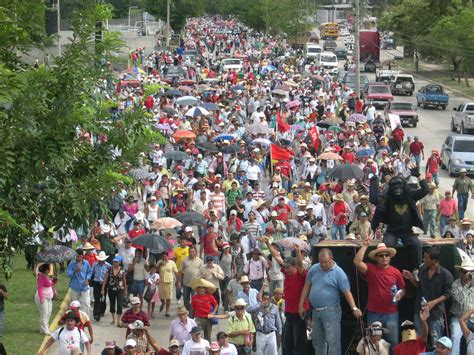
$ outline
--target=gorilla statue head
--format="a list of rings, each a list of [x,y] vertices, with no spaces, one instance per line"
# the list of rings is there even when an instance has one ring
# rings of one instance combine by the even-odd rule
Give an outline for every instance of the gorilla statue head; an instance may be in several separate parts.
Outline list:
[[[392,178],[389,183],[388,196],[390,196],[393,200],[398,201],[399,201],[403,200],[408,190],[407,182],[404,178],[400,176],[395,176],[397,177]]]

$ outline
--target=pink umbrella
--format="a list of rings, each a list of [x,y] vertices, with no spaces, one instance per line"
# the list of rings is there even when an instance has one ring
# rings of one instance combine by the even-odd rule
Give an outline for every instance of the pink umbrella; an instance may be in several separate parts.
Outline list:
[[[298,238],[294,237],[288,237],[280,240],[275,243],[279,245],[286,249],[293,249],[294,245],[298,245],[301,249],[309,251],[311,246],[304,241]]]
[[[284,106],[289,109],[301,106],[301,102],[298,100],[294,100],[289,102]]]
[[[188,92],[194,90],[191,87],[187,86],[182,85],[184,86],[180,86],[179,85],[178,90],[183,91],[184,91]]]

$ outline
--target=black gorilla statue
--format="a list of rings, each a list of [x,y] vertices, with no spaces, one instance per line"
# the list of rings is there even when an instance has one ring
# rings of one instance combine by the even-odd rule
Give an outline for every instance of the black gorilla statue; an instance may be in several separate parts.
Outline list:
[[[397,243],[397,239],[401,239],[404,245],[409,249],[410,263],[409,270],[412,271],[420,266],[422,262],[422,245],[412,230],[413,225],[423,230],[423,224],[415,203],[429,193],[429,188],[427,183],[424,179],[420,181],[420,189],[413,189],[408,186],[406,180],[400,176],[391,178],[388,187],[383,197],[377,199],[376,208],[371,224],[373,231],[382,223],[386,225],[386,230],[384,235],[383,242],[389,247],[394,247]],[[417,169],[412,169],[412,176],[418,177],[419,173]]]

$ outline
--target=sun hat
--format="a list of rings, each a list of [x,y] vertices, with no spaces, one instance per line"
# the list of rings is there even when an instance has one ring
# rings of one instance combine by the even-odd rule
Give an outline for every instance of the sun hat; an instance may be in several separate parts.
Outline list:
[[[101,233],[106,234],[106,233],[110,233],[111,231],[111,226],[109,224],[105,224],[100,227],[101,231]]]
[[[458,269],[462,269],[468,271],[474,271],[474,264],[472,260],[470,258],[466,257],[462,260],[461,265],[455,265],[455,268]]]
[[[452,349],[452,342],[448,337],[444,336],[440,338],[436,341],[436,344],[440,344],[448,349]]]
[[[378,254],[382,252],[387,252],[390,254],[390,258],[391,257],[395,256],[397,252],[396,249],[387,247],[385,243],[379,243],[375,249],[371,251],[370,251],[368,255],[370,259],[376,260],[377,253]]]
[[[169,343],[169,344],[168,348],[175,347],[180,347],[180,344],[178,340],[174,339],[172,339]]]
[[[300,211],[297,213],[297,217],[304,217],[305,216],[305,212],[304,211]]]
[[[334,194],[333,199],[335,201],[343,201],[344,199],[342,194],[339,193],[335,195]]]
[[[91,243],[87,242],[86,241],[85,245],[84,245],[80,248],[83,250],[94,250],[95,248]]]
[[[145,326],[144,325],[143,321],[139,320],[135,320],[134,322],[129,324],[128,327],[129,329],[134,330],[143,330]]]
[[[243,277],[242,275],[239,281],[239,283],[248,283],[250,282],[248,277],[247,275],[243,275]]]
[[[353,233],[348,233],[345,238],[345,240],[356,240],[355,234]]]
[[[212,294],[216,291],[216,287],[214,284],[207,280],[206,279],[198,278],[197,280],[196,278],[192,284],[192,289],[195,290],[196,290],[201,287],[204,288],[206,288],[208,293],[211,294]]]
[[[463,218],[461,222],[462,225],[470,225],[471,223],[471,221],[467,218]]]
[[[108,257],[108,255],[106,255],[105,251],[100,251],[100,252],[97,257],[98,260],[101,261],[105,261]]]
[[[247,304],[244,299],[240,298],[232,305],[235,309],[235,307],[240,307],[238,306],[243,307],[241,306],[246,307],[247,305]]]

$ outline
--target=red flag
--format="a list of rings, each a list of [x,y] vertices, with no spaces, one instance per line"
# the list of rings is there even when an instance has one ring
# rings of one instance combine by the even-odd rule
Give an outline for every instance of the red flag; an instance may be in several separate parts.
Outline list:
[[[282,132],[285,132],[289,130],[290,129],[290,125],[288,123],[284,122],[282,118],[281,119],[280,111],[278,111],[277,114],[277,118],[278,130]]]
[[[283,160],[290,160],[293,156],[293,151],[287,148],[282,148],[274,144],[271,144],[271,159],[276,161]]]
[[[317,127],[318,126],[313,126],[309,132],[310,137],[312,141],[314,147],[316,151],[318,150],[319,146],[319,133]]]

